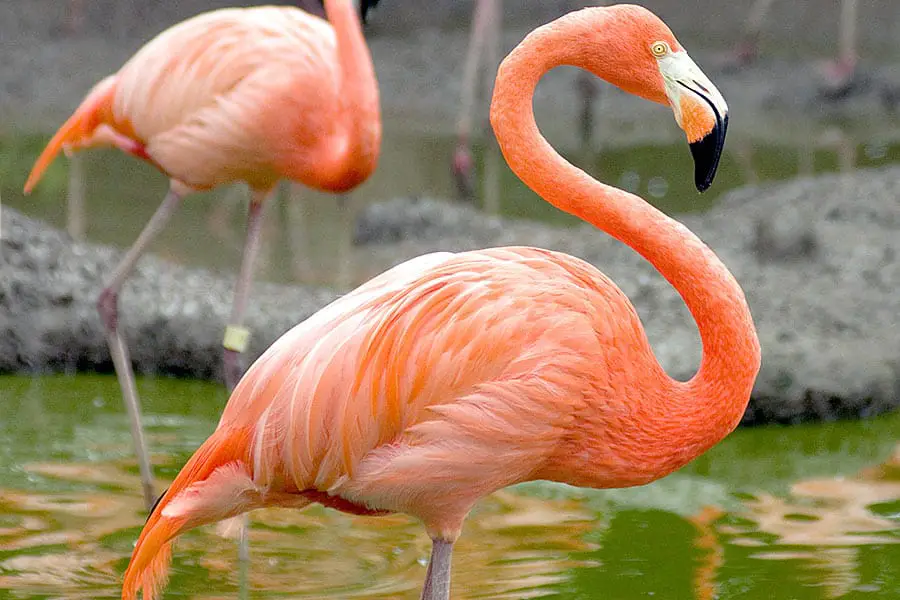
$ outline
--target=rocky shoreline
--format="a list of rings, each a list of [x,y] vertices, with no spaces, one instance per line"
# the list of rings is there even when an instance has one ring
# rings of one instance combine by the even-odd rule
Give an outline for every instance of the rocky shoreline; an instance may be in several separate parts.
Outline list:
[[[744,287],[760,334],[764,362],[744,424],[791,423],[872,416],[900,405],[900,337],[895,334],[900,305],[900,167],[740,188],[726,195],[709,213],[679,218],[717,252]],[[364,246],[379,270],[424,252],[522,244],[562,250],[592,262],[614,279],[637,307],[659,360],[674,377],[688,378],[699,364],[700,346],[696,329],[678,294],[636,253],[588,226],[562,229],[535,223],[490,218],[470,208],[441,201],[400,199],[369,207],[358,222],[355,242]],[[34,373],[89,370],[110,372],[112,368],[95,307],[103,276],[111,270],[119,252],[103,246],[72,243],[67,235],[7,208],[2,215],[0,298],[0,373]],[[141,373],[213,379],[221,378],[220,334],[231,302],[233,278],[175,266],[151,256],[143,259],[123,292],[122,316],[136,369]],[[283,332],[337,296],[330,290],[259,283],[254,289],[247,320],[254,334],[249,355],[255,357]]]

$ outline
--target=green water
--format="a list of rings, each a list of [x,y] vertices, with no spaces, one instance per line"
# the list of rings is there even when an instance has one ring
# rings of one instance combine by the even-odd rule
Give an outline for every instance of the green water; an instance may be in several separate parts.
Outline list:
[[[693,187],[693,162],[685,143],[620,147],[567,153],[568,158],[595,176],[640,195],[669,213],[708,210],[723,193],[748,183],[785,180],[801,175],[900,164],[900,143],[893,136],[871,132],[871,124],[865,123],[847,129],[806,127],[802,143],[764,141],[736,133],[726,148],[714,187],[700,196]],[[351,270],[361,275],[349,284],[360,283],[374,273],[365,247],[350,248],[352,221],[365,204],[402,196],[454,197],[455,189],[448,165],[456,141],[450,137],[423,133],[398,133],[395,129],[385,142],[379,167],[374,176],[351,195],[349,210],[343,212],[332,196],[294,188],[290,198],[283,196],[269,208],[257,274],[260,280],[336,285],[341,262],[352,263]],[[80,154],[85,177],[84,238],[125,248],[132,244],[159,204],[167,185],[165,178],[152,167],[114,150],[96,150]],[[154,243],[150,251],[172,262],[234,272],[240,263],[246,220],[246,191],[238,186],[191,196]],[[21,187],[35,159],[46,142],[44,135],[0,139],[0,193],[3,203],[65,230],[67,225],[66,194],[69,170],[65,158],[57,159],[31,197],[23,197]],[[576,219],[555,209],[528,190],[504,164],[499,168],[500,214],[512,217],[535,219],[559,225],[573,225]],[[474,149],[480,173],[484,168],[484,145]]]
[[[752,599],[769,600],[892,599],[900,598],[900,412],[868,421],[806,426],[742,429],[688,467],[652,485],[627,490],[586,491],[543,483],[528,484],[495,494],[480,503],[468,521],[454,554],[454,598]],[[128,428],[114,377],[79,375],[75,377],[0,377],[0,599],[113,598],[144,517]],[[249,598],[417,598],[430,543],[419,524],[404,516],[355,517],[314,506],[306,511],[270,510],[253,513]],[[156,474],[168,481],[212,429],[226,399],[221,385],[161,378],[139,380]],[[185,535],[178,541],[167,598],[236,598],[240,595],[235,545],[209,526]]]

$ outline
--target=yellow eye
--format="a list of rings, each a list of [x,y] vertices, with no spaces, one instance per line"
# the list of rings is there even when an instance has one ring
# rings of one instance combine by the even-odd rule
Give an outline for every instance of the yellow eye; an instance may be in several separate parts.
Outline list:
[[[651,49],[652,54],[656,57],[659,58],[666,56],[669,53],[670,49],[666,42],[659,41],[652,44]]]

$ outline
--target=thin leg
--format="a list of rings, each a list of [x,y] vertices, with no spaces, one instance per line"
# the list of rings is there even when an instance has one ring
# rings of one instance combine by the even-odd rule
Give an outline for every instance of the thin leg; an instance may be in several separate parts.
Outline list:
[[[594,102],[599,90],[597,79],[590,73],[582,70],[577,73],[576,86],[582,101],[579,122],[579,127],[580,139],[582,150],[587,150],[590,146],[593,134],[594,126]]]
[[[427,569],[421,600],[449,600],[450,594],[451,559],[453,543],[434,539],[431,557]]]
[[[486,138],[484,164],[483,203],[485,212],[492,215],[499,215],[501,211],[501,178],[503,162],[499,148],[489,124],[485,123]],[[487,32],[487,41],[485,45],[485,63],[483,89],[488,101],[492,93],[493,83],[500,60],[502,29],[502,0],[488,0],[490,11],[488,16],[489,26]]]
[[[472,115],[474,107],[478,68],[486,38],[489,33],[492,16],[496,17],[498,12],[493,5],[496,0],[477,0],[472,25],[464,66],[461,88],[460,111],[457,124],[457,144],[452,163],[452,169],[457,186],[458,195],[461,200],[472,201],[474,194],[472,175],[474,164],[471,153]]]
[[[240,356],[246,349],[249,338],[249,332],[243,325],[246,307],[252,282],[254,265],[260,248],[265,202],[269,194],[269,190],[253,190],[249,210],[247,232],[240,271],[236,285],[231,314],[223,342],[224,349],[224,374],[227,390],[231,393],[242,375]]]
[[[348,194],[340,194],[338,198],[338,207],[340,212],[339,243],[337,256],[338,262],[335,281],[337,289],[343,293],[351,289],[353,280],[353,240],[355,232],[357,208],[356,198]]]
[[[100,296],[97,304],[101,319],[104,325],[111,355],[123,395],[123,399],[129,416],[135,448],[138,460],[145,502],[149,510],[155,500],[150,463],[143,432],[140,409],[129,353],[124,337],[118,327],[118,296],[124,282],[132,271],[137,261],[155,237],[160,232],[181,203],[182,198],[171,186],[163,202],[117,267]]]
[[[254,265],[260,249],[262,237],[261,233],[264,220],[264,209],[270,190],[253,190],[249,209],[247,231],[241,266],[235,289],[231,315],[226,330],[223,342],[224,350],[224,373],[227,389],[230,394],[238,383],[243,371],[240,356],[246,349],[250,332],[243,325],[245,312],[252,282]],[[249,517],[246,512],[242,517],[238,548],[241,588],[246,588],[247,584],[249,557]]]
[[[839,51],[838,60],[843,63],[855,65],[857,58],[856,50],[857,42],[857,22],[858,0],[842,0],[839,28]]]
[[[727,69],[738,69],[754,62],[758,56],[758,45],[765,19],[775,0],[755,0],[750,10],[739,41],[730,55],[724,60],[723,67]]]
[[[85,240],[85,192],[84,155],[75,152],[69,159],[69,178],[67,192],[67,231],[73,240],[80,242]]]
[[[858,4],[857,0],[841,0],[841,8],[839,20],[839,31],[838,54],[836,59],[824,64],[821,68],[823,78],[822,95],[830,99],[839,99],[850,93],[857,85],[856,72],[857,56],[856,52],[857,34],[857,14]]]

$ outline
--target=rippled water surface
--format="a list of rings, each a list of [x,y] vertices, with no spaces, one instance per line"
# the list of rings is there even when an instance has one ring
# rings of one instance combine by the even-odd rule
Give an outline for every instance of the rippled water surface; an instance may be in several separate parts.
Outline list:
[[[753,599],[765,600],[900,599],[900,413],[865,422],[741,430],[679,473],[651,485],[628,490],[584,491],[540,482],[505,490],[482,501],[469,519],[454,554],[454,598]],[[119,582],[144,516],[128,428],[114,376],[0,377],[0,598],[115,598]],[[213,526],[193,531],[178,540],[167,598],[417,598],[431,544],[420,526],[407,516],[355,517],[314,506],[306,511],[270,510],[253,513],[249,589],[240,590],[234,541],[220,537]],[[164,379],[144,379],[139,382],[157,476],[167,482],[214,427],[226,397],[220,385]]]

